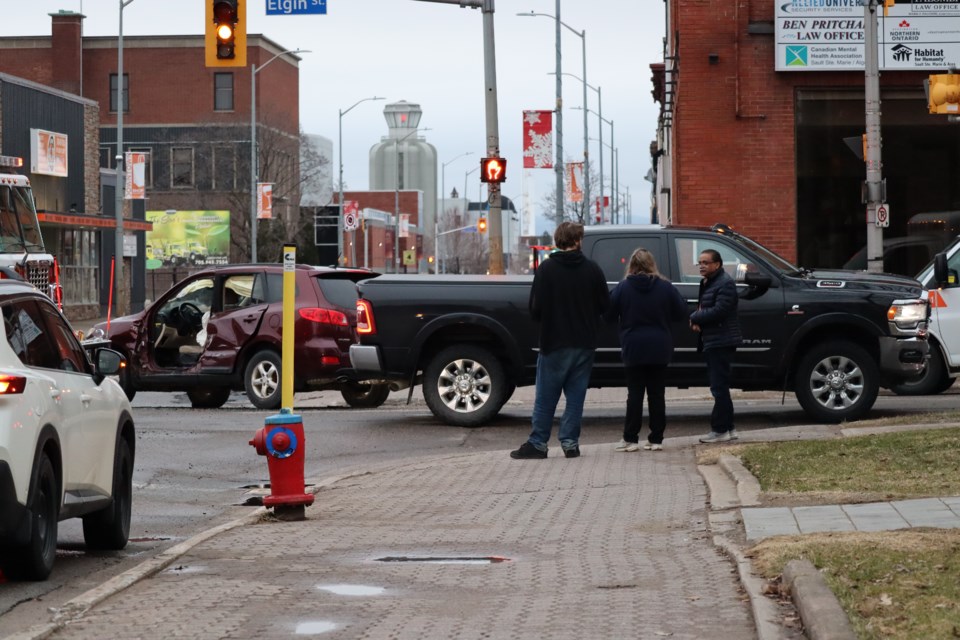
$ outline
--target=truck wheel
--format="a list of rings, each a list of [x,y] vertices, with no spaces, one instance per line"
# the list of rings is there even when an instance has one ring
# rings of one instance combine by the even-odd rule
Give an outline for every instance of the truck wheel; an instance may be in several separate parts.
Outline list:
[[[41,454],[30,491],[31,538],[26,545],[14,547],[3,551],[0,561],[5,576],[9,578],[39,581],[46,580],[52,571],[56,554],[60,500],[59,486],[53,465],[47,454]]]
[[[932,343],[930,357],[924,370],[920,376],[892,385],[890,389],[899,395],[912,396],[937,394],[947,390],[955,380],[948,375],[941,351],[938,345]]]
[[[473,345],[455,345],[442,350],[430,361],[425,369],[423,387],[425,401],[435,416],[450,426],[473,427],[484,425],[495,417],[504,403],[507,389],[507,381],[501,362],[487,349]]]
[[[246,394],[253,405],[259,409],[273,410],[281,408],[281,360],[279,355],[272,351],[266,350],[257,353],[251,358],[245,370],[244,379]]]
[[[838,341],[814,346],[801,360],[796,371],[795,382],[795,393],[800,404],[811,417],[823,423],[835,423],[859,419],[873,406],[879,391],[879,375],[876,363],[866,350],[853,343]]]
[[[132,506],[132,489],[133,455],[126,440],[121,438],[117,446],[114,470],[112,503],[103,509],[83,517],[82,521],[84,541],[89,549],[106,550],[119,550],[125,547],[128,540]]]
[[[356,382],[347,382],[341,389],[341,395],[350,407],[357,408],[375,408],[381,406],[386,400],[389,395],[390,391],[389,385],[385,384],[364,383]]]
[[[205,388],[195,389],[187,391],[187,395],[191,402],[192,408],[219,408],[223,406],[229,398],[231,391],[228,387],[215,387],[211,388]]]

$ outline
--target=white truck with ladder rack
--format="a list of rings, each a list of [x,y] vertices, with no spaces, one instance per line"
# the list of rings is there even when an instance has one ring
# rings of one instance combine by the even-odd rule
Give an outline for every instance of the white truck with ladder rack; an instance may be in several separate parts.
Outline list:
[[[62,294],[59,284],[56,260],[52,254],[48,253],[43,242],[32,189],[28,177],[11,171],[23,166],[23,158],[0,155],[0,266],[12,269],[22,278],[53,299],[58,305],[62,307]],[[6,277],[10,270],[0,269],[0,278]]]

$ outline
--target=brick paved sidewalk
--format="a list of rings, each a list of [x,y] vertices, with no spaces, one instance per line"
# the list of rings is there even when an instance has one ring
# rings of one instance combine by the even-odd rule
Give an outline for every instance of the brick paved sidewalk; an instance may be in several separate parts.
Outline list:
[[[659,453],[616,453],[609,444],[584,446],[582,458],[566,460],[555,447],[548,460],[514,461],[503,451],[436,458],[384,471],[347,478],[321,490],[303,522],[266,521],[233,529],[204,541],[162,571],[109,598],[49,637],[57,638],[282,638],[317,635],[327,638],[557,638],[649,638],[698,639],[722,635],[733,640],[757,638],[733,565],[712,543],[707,530],[706,487],[696,471],[693,447],[671,448]],[[377,561],[395,556],[506,557],[505,562],[474,564]],[[322,588],[333,584],[382,588],[380,595],[338,595]]]

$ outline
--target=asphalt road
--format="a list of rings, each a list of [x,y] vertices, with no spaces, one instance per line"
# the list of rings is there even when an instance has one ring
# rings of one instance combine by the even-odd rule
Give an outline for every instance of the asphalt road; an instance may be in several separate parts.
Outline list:
[[[130,545],[122,552],[89,553],[84,549],[80,521],[62,521],[56,568],[47,583],[0,583],[0,635],[26,628],[47,615],[47,611],[193,534],[232,519],[252,507],[243,505],[252,496],[249,487],[268,482],[267,462],[247,443],[270,413],[252,409],[243,394],[234,394],[222,410],[192,410],[184,393],[140,393],[133,402],[138,436],[134,481],[134,506]],[[406,392],[394,393],[380,409],[366,410],[348,409],[338,394],[330,392],[297,395],[294,409],[302,416],[307,440],[306,479],[327,477],[430,456],[514,448],[528,437],[532,389],[519,389],[492,425],[473,429],[453,428],[437,422],[416,393],[412,405],[405,404]],[[739,431],[810,423],[791,394],[765,393],[736,393],[737,423]],[[586,445],[620,440],[625,392],[621,389],[591,390],[587,397],[582,442]],[[668,390],[668,437],[706,432],[712,402],[706,389]],[[938,396],[914,398],[881,395],[870,417],[875,418],[960,408],[960,389]]]

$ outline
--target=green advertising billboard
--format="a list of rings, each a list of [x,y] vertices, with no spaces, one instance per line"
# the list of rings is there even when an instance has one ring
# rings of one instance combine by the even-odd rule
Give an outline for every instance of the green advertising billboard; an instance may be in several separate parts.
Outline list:
[[[146,220],[153,223],[153,230],[146,232],[146,269],[186,265],[201,266],[228,264],[229,260],[230,228],[230,212],[221,210],[213,211],[146,211]]]

